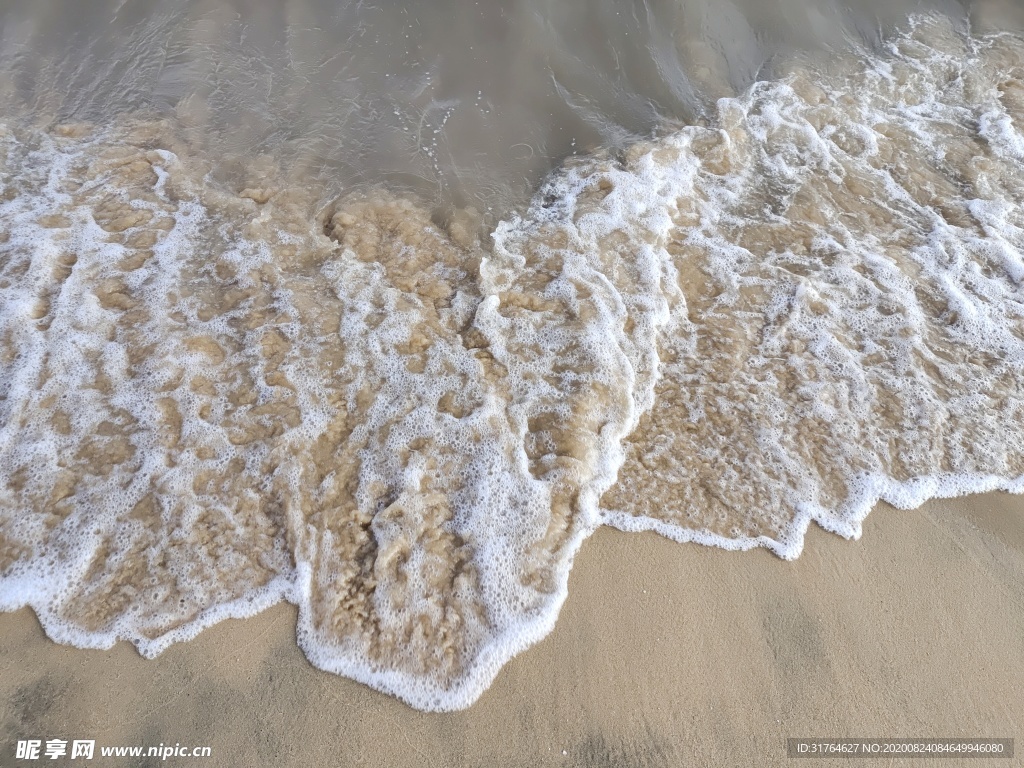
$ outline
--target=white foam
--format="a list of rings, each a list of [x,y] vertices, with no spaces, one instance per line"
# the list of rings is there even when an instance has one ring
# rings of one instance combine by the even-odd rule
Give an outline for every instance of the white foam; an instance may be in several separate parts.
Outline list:
[[[488,252],[454,244],[417,206],[382,193],[343,200],[317,220],[310,199],[266,179],[237,195],[213,182],[200,159],[150,148],[172,128],[117,126],[83,139],[14,128],[0,135],[6,155],[0,220],[8,234],[0,278],[0,534],[5,538],[0,610],[32,606],[51,638],[83,647],[105,647],[126,638],[148,657],[224,618],[250,615],[284,599],[299,606],[298,640],[311,662],[433,711],[469,707],[509,658],[548,634],[558,615],[575,551],[600,523],[736,550],[764,546],[786,559],[799,555],[810,522],[852,539],[878,499],[908,509],[931,498],[1024,487],[1024,445],[1010,426],[1022,413],[1016,387],[1024,378],[1024,239],[1020,118],[997,86],[1007,58],[1024,59],[1024,44],[1014,38],[961,39],[933,20],[922,20],[883,57],[838,56],[826,72],[801,71],[718,103],[714,121],[632,147],[620,159],[587,158],[552,176],[523,215],[498,224]]]

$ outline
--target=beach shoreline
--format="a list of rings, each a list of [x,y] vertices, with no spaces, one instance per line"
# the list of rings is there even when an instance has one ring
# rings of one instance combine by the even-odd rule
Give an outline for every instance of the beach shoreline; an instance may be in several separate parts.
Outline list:
[[[12,765],[18,739],[95,739],[98,745],[209,745],[213,759],[175,757],[174,764],[254,765],[262,762],[375,766],[583,766],[784,765],[788,737],[1020,737],[1016,717],[1024,703],[1024,497],[992,494],[929,502],[913,512],[880,505],[865,521],[862,541],[850,542],[812,526],[801,558],[788,563],[763,550],[742,553],[678,544],[658,536],[601,529],[580,549],[570,578],[569,595],[553,634],[509,663],[488,691],[469,710],[448,714],[425,714],[359,684],[313,669],[295,645],[295,607],[280,604],[249,620],[227,620],[148,662],[125,642],[108,651],[83,651],[49,642],[30,610],[0,615],[0,694],[3,698],[1,765]],[[957,765],[958,759],[915,760],[914,765]],[[103,758],[101,764],[132,764],[129,758]]]

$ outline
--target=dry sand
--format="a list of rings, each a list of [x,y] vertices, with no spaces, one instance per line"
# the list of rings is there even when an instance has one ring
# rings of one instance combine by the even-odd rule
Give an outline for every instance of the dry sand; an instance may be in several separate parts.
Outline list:
[[[570,595],[554,632],[544,642],[513,660],[474,707],[451,715],[423,714],[358,684],[312,669],[294,645],[294,609],[281,605],[251,620],[226,622],[148,662],[125,643],[107,651],[80,651],[47,641],[30,611],[0,615],[0,765],[32,765],[13,759],[16,739],[91,738],[101,745],[177,743],[212,746],[212,759],[169,758],[164,765],[267,766],[595,766],[633,767],[811,765],[817,761],[785,759],[785,739],[790,736],[857,737],[988,736],[1018,738],[1018,758],[980,764],[1020,764],[1024,720],[1024,498],[990,494],[902,511],[883,506],[868,519],[861,542],[848,542],[815,528],[799,561],[785,562],[764,551],[733,553],[670,542],[652,534],[636,535],[602,530],[583,546],[570,581]],[[897,764],[953,766],[966,761],[827,761],[838,765]],[[157,765],[159,761],[97,758],[90,765]]]

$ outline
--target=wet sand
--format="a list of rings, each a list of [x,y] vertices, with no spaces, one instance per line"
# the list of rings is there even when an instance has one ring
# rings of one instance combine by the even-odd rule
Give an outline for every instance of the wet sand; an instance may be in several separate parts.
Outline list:
[[[550,637],[510,662],[474,707],[456,714],[424,714],[359,684],[312,669],[295,644],[295,611],[281,604],[248,621],[228,620],[146,662],[125,642],[106,652],[61,647],[46,639],[30,611],[0,615],[0,765],[18,765],[13,752],[17,738],[95,738],[98,745],[180,744],[212,746],[213,759],[169,758],[166,765],[582,766],[784,765],[786,737],[894,737],[989,736],[1021,739],[1024,687],[1024,498],[999,493],[928,504],[909,513],[881,505],[866,521],[861,542],[850,542],[812,527],[802,557],[786,563],[764,550],[738,554],[603,528],[583,546],[570,577],[570,596]],[[99,759],[93,764],[150,765],[125,758]],[[897,764],[953,766],[966,761],[948,759]]]

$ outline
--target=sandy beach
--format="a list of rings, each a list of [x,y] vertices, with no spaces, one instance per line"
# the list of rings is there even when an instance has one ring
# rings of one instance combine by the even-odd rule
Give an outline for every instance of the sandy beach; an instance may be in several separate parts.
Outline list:
[[[786,737],[1021,737],[1024,683],[1024,505],[1019,497],[990,494],[951,501],[935,501],[909,513],[882,506],[868,518],[861,542],[849,542],[814,528],[801,558],[788,563],[763,550],[734,553],[603,529],[582,547],[570,579],[570,595],[552,635],[511,662],[475,706],[455,714],[423,714],[361,685],[313,669],[294,645],[294,608],[280,605],[251,620],[225,622],[147,662],[125,642],[108,651],[82,651],[50,643],[29,610],[0,616],[1,764],[27,765],[13,758],[17,739],[94,738],[98,745],[210,745],[212,758],[169,758],[167,765],[512,766],[635,767],[793,764],[785,754]],[[969,760],[884,761],[889,764],[953,766]],[[157,765],[159,760],[99,759],[97,765]]]
[[[0,610],[0,707],[0,765],[663,768],[848,764],[844,759],[788,756],[790,739],[1017,739],[1017,753],[982,765],[1024,764],[1024,494],[1024,474],[1024,27],[1015,0],[622,0],[390,3],[331,0],[37,0],[0,9]],[[977,765],[973,758],[853,760],[853,764]],[[741,553],[679,541],[770,547]]]

